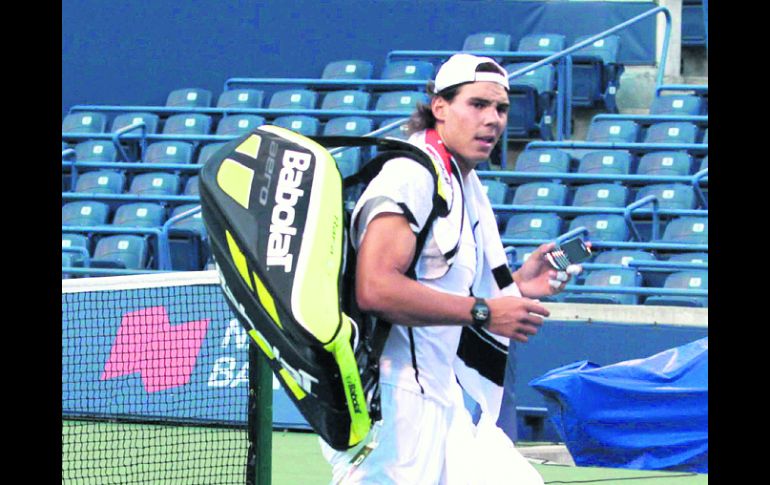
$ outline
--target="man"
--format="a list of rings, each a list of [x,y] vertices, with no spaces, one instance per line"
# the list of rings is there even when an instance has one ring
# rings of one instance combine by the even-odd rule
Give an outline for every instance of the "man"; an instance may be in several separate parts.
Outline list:
[[[429,171],[408,159],[394,159],[387,163],[361,196],[352,215],[351,238],[357,246],[356,295],[360,308],[393,323],[380,360],[382,420],[375,424],[368,440],[346,452],[337,452],[322,444],[325,456],[332,465],[335,483],[449,484],[454,483],[542,483],[542,479],[499,428],[487,422],[475,428],[463,404],[457,353],[463,327],[473,326],[506,339],[523,342],[535,335],[549,313],[535,298],[556,294],[569,279],[568,274],[554,271],[543,257],[553,244],[542,245],[516,273],[509,272],[489,201],[473,168],[487,159],[506,128],[509,103],[507,72],[490,58],[459,54],[448,59],[428,86],[431,106],[419,106],[410,122],[410,141],[430,154],[440,170],[439,191],[448,199],[449,216],[430,219],[435,183]],[[431,224],[420,254],[416,254],[417,236],[426,224]],[[500,402],[489,402],[487,408],[493,415]]]

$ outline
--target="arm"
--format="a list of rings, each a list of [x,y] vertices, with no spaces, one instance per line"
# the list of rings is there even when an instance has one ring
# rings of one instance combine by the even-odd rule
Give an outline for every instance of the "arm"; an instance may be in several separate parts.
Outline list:
[[[470,311],[475,301],[473,297],[454,295],[434,290],[410,278],[405,275],[414,256],[416,248],[416,238],[402,214],[384,213],[377,216],[369,223],[357,256],[356,295],[360,308],[394,322],[411,326],[442,325],[470,325],[472,321]],[[491,332],[526,343],[529,335],[534,335],[549,312],[538,303],[527,298],[503,297],[487,300],[492,318],[487,328]]]

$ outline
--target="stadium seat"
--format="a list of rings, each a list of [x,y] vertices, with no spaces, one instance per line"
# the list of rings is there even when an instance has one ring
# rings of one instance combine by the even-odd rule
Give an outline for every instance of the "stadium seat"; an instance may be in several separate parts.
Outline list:
[[[650,251],[627,249],[613,249],[599,252],[596,256],[593,262],[597,264],[617,265],[626,266],[632,261],[657,261],[657,257]],[[656,286],[657,277],[658,273],[651,272],[647,271],[643,268],[636,268],[641,273],[644,286]]]
[[[370,102],[370,94],[364,91],[352,90],[341,90],[327,93],[323,98],[321,104],[321,109],[330,110],[367,110]]]
[[[707,155],[702,158],[702,159],[699,166],[698,171],[701,171],[708,168],[708,155]]]
[[[518,88],[522,86],[531,86],[540,96],[544,93],[549,93],[553,94],[555,90],[555,72],[553,66],[548,64],[529,71],[518,77],[509,80],[512,88]],[[532,64],[531,63],[512,63],[504,66],[508,73],[513,73]]]
[[[708,217],[682,216],[684,217],[673,218],[666,226],[661,241],[674,243],[693,244],[708,244]]]
[[[305,89],[286,89],[277,91],[271,96],[269,103],[268,108],[273,109],[315,109],[317,100],[317,92]]]
[[[562,223],[561,217],[554,213],[514,213],[507,221],[503,235],[503,237],[521,239],[555,239],[561,233]]]
[[[148,258],[148,247],[147,242],[143,237],[135,235],[113,235],[103,237],[97,242],[91,262],[91,267],[108,268],[144,269]]]
[[[512,204],[517,205],[545,205],[562,206],[566,204],[567,192],[567,186],[563,184],[544,181],[536,181],[527,183],[520,185],[514,190]]]
[[[362,60],[341,60],[328,63],[323,69],[321,79],[371,79],[373,71],[373,65],[370,61]]]
[[[348,148],[336,153],[333,155],[342,176],[344,178],[357,172],[361,165],[362,151],[360,147],[351,147],[353,148]]]
[[[201,107],[210,107],[212,100],[212,94],[209,90],[198,88],[184,88],[171,91],[168,96],[165,105],[168,107],[190,107],[194,108]]]
[[[163,172],[152,172],[148,173],[143,173],[135,176],[131,182],[128,193],[141,196],[161,196],[178,195],[180,182],[179,176],[173,173]]]
[[[571,159],[568,153],[564,150],[543,148],[544,149],[527,149],[520,153],[516,161],[514,170],[517,172],[533,172],[538,173],[547,172],[566,173],[570,171],[570,165]]]
[[[635,122],[630,120],[592,120],[589,126],[585,141],[594,142],[605,142],[632,143],[637,141],[639,137],[640,129],[639,125]]]
[[[237,114],[222,117],[217,126],[215,134],[225,136],[240,136],[249,132],[255,128],[264,124],[265,124],[265,120],[262,116],[245,114]]]
[[[663,287],[666,289],[685,289],[708,290],[708,271],[700,270],[693,270],[691,271],[682,271],[671,273],[666,279]],[[645,305],[669,306],[696,307],[708,307],[708,296],[666,295],[655,295],[649,297],[644,301]]]
[[[192,162],[193,147],[190,143],[178,141],[161,141],[152,143],[148,145],[143,158],[145,163],[188,164]]]
[[[392,61],[386,64],[381,77],[384,80],[432,80],[435,72],[435,67],[430,61],[412,60],[405,60],[403,61]]]
[[[75,144],[75,157],[78,162],[115,162],[117,158],[117,151],[114,144],[110,141],[102,140],[89,140]]]
[[[319,131],[320,123],[318,119],[314,117],[303,115],[287,115],[275,118],[272,124],[301,134],[307,136],[313,136],[317,135]]]
[[[109,213],[109,207],[106,203],[95,201],[74,201],[65,203],[62,207],[62,226],[94,226],[107,224]]]
[[[588,240],[595,241],[615,241],[620,242],[627,241],[629,237],[629,230],[624,217],[618,214],[584,214],[576,217],[572,220],[569,226],[570,231],[580,227],[585,227],[588,231]]]
[[[206,135],[210,133],[212,125],[212,118],[208,115],[197,113],[185,113],[170,116],[166,121],[163,130],[163,134],[186,135]]]
[[[160,227],[165,221],[165,208],[159,204],[148,202],[135,202],[120,205],[116,210],[113,218],[112,225],[122,227],[141,227],[145,228],[152,227]]]
[[[502,181],[490,179],[481,179],[482,185],[491,204],[505,204],[508,197],[508,185]]]
[[[696,196],[692,186],[683,184],[652,184],[640,188],[637,193],[635,200],[639,200],[645,196],[653,195],[657,197],[660,209],[675,210],[691,210],[696,208],[697,204]]]
[[[642,279],[640,273],[634,269],[611,269],[587,271],[584,280],[584,286],[594,286],[620,288],[627,287],[640,287],[642,283]],[[573,303],[612,304],[616,304],[635,305],[639,303],[639,295],[628,293],[578,293],[577,292],[564,295],[563,301]]]
[[[708,264],[708,252],[687,252],[685,253],[681,253],[670,255],[667,260],[671,262],[700,263],[704,263]]]
[[[624,175],[629,174],[632,163],[632,154],[626,150],[598,150],[585,153],[578,163],[577,173],[586,174],[611,174]]]
[[[81,247],[87,250],[89,249],[89,240],[87,236],[83,234],[62,234],[62,248]]]
[[[703,101],[699,96],[682,94],[677,94],[673,95],[659,95],[654,98],[650,107],[650,115],[670,115],[693,116],[701,115],[703,108]]]
[[[538,247],[534,245],[532,246],[516,246],[514,252],[510,253],[512,257],[509,258],[509,263],[514,263],[510,266],[521,264],[523,264]]]
[[[610,35],[591,44],[577,51],[573,55],[572,91],[573,95],[573,105],[583,107],[603,107],[609,112],[615,113],[618,111],[615,99],[620,82],[620,78],[624,70],[624,66],[617,61],[620,47],[620,37],[616,35]],[[575,39],[574,46],[592,36],[581,36]]]
[[[105,114],[100,112],[79,112],[66,115],[62,122],[62,133],[96,134],[105,132],[107,123]]]
[[[407,132],[407,123],[405,122],[400,125],[380,134],[379,136],[384,137],[391,137],[406,140],[410,137]],[[382,120],[378,126],[378,129],[395,122],[405,118],[401,117],[399,118],[387,118]]]
[[[198,174],[193,176],[189,177],[185,185],[182,195],[199,195],[199,178]]]
[[[640,158],[637,170],[637,175],[647,175],[654,176],[658,175],[673,176],[685,176],[690,174],[693,163],[692,158],[688,153],[680,151],[664,151],[660,152],[649,152],[645,154]]]
[[[694,123],[684,122],[664,122],[654,124],[649,127],[644,138],[644,143],[667,143],[671,144],[692,143],[696,143],[698,128]]]
[[[537,138],[549,140],[553,138],[552,126],[555,115],[555,71],[553,66],[549,64],[527,72],[510,80],[509,99],[510,105],[508,117],[508,127],[509,135],[514,137]],[[513,63],[503,66],[509,74],[530,65],[530,63]]]
[[[226,142],[215,142],[206,144],[201,147],[198,155],[196,163],[201,165],[206,163],[209,158],[213,154],[226,144]]]
[[[235,89],[222,92],[217,101],[216,107],[221,108],[233,108],[258,109],[263,107],[264,91],[252,89]]]
[[[540,52],[544,51],[551,52],[557,52],[565,49],[566,43],[565,36],[560,34],[542,33],[544,34],[532,34],[526,35],[519,40],[517,48],[517,51],[524,52]]]
[[[609,183],[596,183],[580,186],[575,190],[572,205],[578,207],[607,207],[616,208],[625,207],[629,192],[627,187],[619,184]]]
[[[145,123],[147,134],[153,134],[157,133],[159,122],[159,117],[157,114],[145,112],[131,112],[117,115],[113,120],[111,127],[111,132],[115,133],[119,130],[128,126],[141,122]],[[139,133],[139,130],[134,131],[131,133]]]
[[[99,170],[81,174],[77,179],[74,190],[75,192],[84,193],[115,194],[120,194],[123,190],[125,182],[125,177],[123,173],[111,170]]]
[[[358,136],[364,135],[373,131],[373,123],[371,119],[357,116],[349,116],[345,117],[340,117],[329,119],[326,123],[323,129],[323,134],[328,136],[331,135]]]
[[[411,113],[419,101],[419,103],[429,104],[430,101],[428,95],[422,92],[414,91],[394,91],[381,94],[376,102],[375,110],[380,111],[402,111]]]
[[[463,51],[509,51],[511,44],[511,37],[509,34],[496,32],[482,32],[468,35],[465,39],[462,48]]]
[[[170,229],[174,231],[181,231],[193,234],[200,237],[205,237],[206,231],[200,211],[190,216],[179,220],[170,225]],[[183,204],[174,208],[169,219],[199,206],[201,205],[197,203],[191,203],[189,204]]]
[[[62,234],[62,266],[80,267],[84,266],[86,256],[80,252],[70,251],[65,251],[68,249],[74,249],[79,248],[87,254],[90,260],[89,240],[87,236],[82,234]]]
[[[206,237],[206,231],[203,221],[201,211],[186,217],[170,225],[169,232],[169,245],[172,269],[179,271],[194,271],[203,269],[210,253],[203,241]],[[180,205],[174,209],[170,218],[181,214],[199,206],[198,203]]]

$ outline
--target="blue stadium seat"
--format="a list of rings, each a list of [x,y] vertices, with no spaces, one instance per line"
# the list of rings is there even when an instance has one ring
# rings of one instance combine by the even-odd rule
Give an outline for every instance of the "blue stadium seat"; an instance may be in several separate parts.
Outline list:
[[[591,44],[573,53],[573,68],[572,81],[573,105],[583,107],[604,107],[608,111],[614,113],[618,111],[615,99],[620,82],[620,78],[624,70],[624,66],[617,61],[620,47],[620,37],[616,35],[610,35]],[[575,39],[574,46],[592,36],[581,36]]]
[[[170,231],[183,232],[193,234],[199,237],[205,237],[206,231],[200,211],[190,216],[186,217],[170,225]],[[171,214],[170,219],[201,205],[197,203],[191,203],[189,204],[183,204],[178,206],[173,209]]]
[[[681,7],[681,44],[684,46],[706,46],[707,35],[706,28],[707,27],[704,21],[704,9],[703,0],[683,0]]]
[[[323,69],[321,79],[371,79],[373,71],[373,65],[370,61],[362,60],[341,60],[328,63]]]
[[[158,203],[146,202],[134,202],[120,205],[116,210],[113,218],[112,225],[122,227],[141,227],[145,228],[162,226],[166,219],[165,214],[165,208]]]
[[[667,260],[671,262],[698,263],[704,263],[708,264],[708,252],[699,252],[689,252],[674,254],[669,256]]]
[[[90,260],[89,238],[85,235],[81,234],[62,234],[62,266],[83,267],[85,262],[85,255],[80,252],[66,251],[66,249],[70,249],[81,248],[87,255]]]
[[[462,48],[463,51],[509,51],[511,44],[511,37],[509,34],[497,32],[481,32],[468,35],[465,39]]]
[[[107,123],[105,114],[100,112],[79,112],[66,115],[62,122],[62,133],[95,134],[105,132]]]
[[[330,135],[359,136],[370,133],[373,129],[373,124],[372,119],[358,116],[347,116],[329,119],[326,123],[323,129],[323,135]]]
[[[91,262],[91,267],[108,268],[144,269],[148,259],[148,247],[147,242],[143,237],[135,235],[114,235],[101,238],[96,244]]]
[[[644,139],[644,143],[696,143],[698,132],[698,128],[694,123],[684,122],[663,122],[651,125],[648,129]]]
[[[89,248],[89,240],[87,236],[83,234],[65,233],[67,234],[62,234],[62,248],[73,248],[78,247],[85,248],[87,251]]]
[[[514,250],[509,259],[509,263],[511,266],[521,264],[525,262],[538,247],[538,246],[533,245],[531,246],[516,246]]]
[[[556,86],[555,72],[553,66],[548,64],[529,71],[520,76],[510,80],[511,88],[519,88],[523,86],[531,86],[538,94],[549,93],[554,93]],[[511,63],[504,66],[508,73],[512,73],[516,71],[531,65],[531,63]]]
[[[109,213],[109,207],[106,203],[95,201],[74,201],[63,204],[62,208],[62,226],[94,226],[107,224]]]
[[[273,109],[315,109],[317,100],[317,92],[305,89],[283,89],[275,92],[271,97],[269,103],[268,108]]]
[[[170,116],[165,122],[163,130],[163,134],[185,135],[206,135],[210,133],[212,125],[212,118],[208,115],[197,113],[183,113]]]
[[[565,36],[560,34],[543,33],[539,34],[538,33],[526,35],[519,40],[517,47],[517,51],[524,52],[541,52],[545,51],[550,52],[557,52],[565,49],[566,45]]]
[[[113,120],[111,127],[111,132],[116,132],[121,129],[140,122],[144,122],[146,127],[146,133],[151,134],[157,133],[158,127],[160,122],[157,114],[145,112],[131,112],[117,115]],[[138,128],[136,131],[132,131],[132,133],[139,133]]]
[[[102,140],[88,140],[77,144],[74,148],[76,153],[75,157],[78,162],[115,162],[117,158],[117,151],[114,144],[110,141]]]
[[[429,104],[430,101],[428,95],[422,92],[414,91],[395,91],[382,93],[376,101],[375,110],[380,111],[407,111],[411,113],[414,109],[417,103]]]
[[[565,184],[543,181],[536,181],[527,183],[520,185],[514,190],[512,203],[515,205],[547,205],[562,206],[566,204],[567,192],[567,187]]]
[[[562,223],[561,217],[554,213],[514,213],[508,220],[502,237],[521,239],[555,239],[561,233]]]
[[[235,89],[222,92],[217,101],[216,107],[221,108],[234,108],[257,109],[262,108],[264,99],[264,91],[253,89]]]
[[[208,161],[209,157],[215,153],[224,146],[227,142],[216,142],[206,144],[201,147],[196,161],[197,164],[204,164]]]
[[[178,141],[159,141],[148,145],[143,157],[145,163],[159,163],[182,164],[188,164],[192,162],[193,147],[190,143]]]
[[[680,151],[662,151],[660,152],[649,152],[645,154],[640,158],[637,170],[637,175],[648,175],[653,176],[658,175],[685,176],[690,174],[693,164],[692,158],[688,153]]]
[[[628,188],[620,184],[608,183],[595,183],[577,187],[575,192],[572,205],[578,207],[607,207],[616,208],[625,207],[627,202],[629,193]]]
[[[362,152],[360,147],[352,147],[338,152],[333,155],[342,176],[344,178],[355,173],[360,169],[361,163]]]
[[[327,93],[323,98],[321,105],[321,109],[332,110],[368,110],[370,101],[370,94],[364,91],[352,90],[341,90]]]
[[[626,150],[598,150],[585,153],[578,163],[577,173],[586,174],[611,174],[624,175],[629,174],[632,163],[632,154]]]
[[[700,163],[699,166],[698,171],[701,171],[708,168],[708,155],[707,155],[702,158]]]
[[[110,194],[120,194],[123,190],[125,183],[125,175],[121,172],[110,170],[98,170],[81,174],[77,179],[74,190],[81,193],[85,192],[89,193]]]
[[[596,256],[593,262],[597,264],[607,264],[627,266],[632,261],[656,261],[659,259],[650,251],[627,249],[613,249],[599,252]],[[641,273],[644,286],[657,286],[658,277],[658,273],[647,271],[643,268],[636,268]]]
[[[693,270],[691,271],[682,271],[671,273],[666,279],[663,287],[667,289],[683,289],[708,290],[708,271],[700,270]],[[708,296],[663,295],[650,296],[644,301],[645,305],[669,306],[696,307],[708,307]]]
[[[222,117],[217,126],[215,134],[225,136],[240,136],[250,132],[255,128],[266,123],[263,116],[244,114],[236,114]]]
[[[318,134],[320,128],[320,123],[317,118],[305,115],[288,115],[275,118],[272,124],[301,134],[307,136],[314,136]]]
[[[199,178],[198,174],[193,176],[190,176],[185,184],[184,190],[182,195],[199,195]]]
[[[198,88],[182,88],[171,91],[167,97],[165,106],[170,107],[210,107],[212,100],[212,94],[209,90]]]
[[[510,80],[509,100],[510,106],[508,117],[508,129],[511,136],[516,137],[553,139],[552,127],[555,116],[555,71],[553,66],[549,64],[540,67]],[[531,64],[528,63],[512,63],[504,66],[509,74]]]
[[[683,94],[674,94],[672,95],[659,95],[654,98],[650,107],[650,115],[668,115],[695,116],[703,114],[703,100],[699,96]]]
[[[432,80],[435,72],[435,66],[430,61],[414,60],[404,60],[402,61],[392,61],[386,64],[381,77],[384,80]]]
[[[505,204],[508,197],[508,185],[501,181],[490,179],[481,179],[482,185],[491,204]]]
[[[586,141],[593,142],[606,142],[629,143],[637,142],[639,137],[640,129],[639,125],[635,122],[630,120],[591,120],[586,137]]]
[[[520,153],[516,161],[514,170],[517,172],[537,172],[535,173],[549,172],[566,173],[570,171],[570,165],[571,159],[568,153],[564,150],[543,148],[544,149],[526,149]]]
[[[380,134],[379,136],[384,137],[391,137],[406,140],[410,137],[407,132],[407,124],[406,122],[389,130]],[[387,118],[382,120],[378,125],[378,129],[402,119],[405,119],[402,117],[400,118]]]
[[[620,242],[627,241],[629,237],[629,230],[624,217],[618,214],[584,214],[576,217],[572,220],[569,226],[569,230],[573,230],[579,227],[585,227],[588,231],[588,239],[592,241],[613,241]]]
[[[620,288],[626,287],[640,287],[642,283],[642,279],[640,273],[634,269],[626,268],[621,269],[611,269],[587,271],[584,280],[584,286],[594,286]],[[564,296],[564,302],[577,303],[608,304],[616,304],[635,305],[639,303],[639,295],[622,293],[571,293]]]
[[[200,211],[190,216],[186,217],[172,224],[169,229],[169,245],[172,269],[183,271],[195,271],[204,269],[209,253],[207,246],[203,242],[206,237],[206,231]],[[182,204],[174,209],[170,218],[181,214],[199,206],[199,204]]]
[[[684,217],[673,218],[666,226],[662,237],[662,241],[667,242],[689,244],[708,244],[708,217],[682,216]]]
[[[150,172],[136,175],[131,182],[128,193],[141,196],[161,196],[178,195],[180,182],[179,176],[173,173],[163,172]]]
[[[635,200],[639,200],[644,197],[651,195],[657,196],[660,209],[683,210],[691,210],[696,208],[697,204],[696,196],[692,186],[683,184],[652,184],[640,188],[637,193]]]

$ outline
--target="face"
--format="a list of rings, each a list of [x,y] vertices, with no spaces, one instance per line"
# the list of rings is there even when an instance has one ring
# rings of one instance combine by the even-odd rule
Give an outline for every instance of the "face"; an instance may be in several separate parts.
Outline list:
[[[467,173],[478,164],[488,159],[496,143],[502,135],[507,123],[507,116],[509,105],[508,93],[501,85],[491,82],[475,82],[461,86],[456,96],[450,102],[438,96],[434,98],[431,105],[436,121],[436,128],[448,150],[454,155],[462,171]]]

